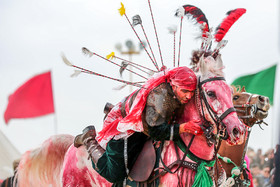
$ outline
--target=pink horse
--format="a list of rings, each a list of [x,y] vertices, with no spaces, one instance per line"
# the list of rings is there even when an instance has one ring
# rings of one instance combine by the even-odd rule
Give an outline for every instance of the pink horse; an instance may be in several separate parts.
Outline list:
[[[39,147],[35,149],[25,152],[22,156],[18,167],[16,176],[18,183],[17,187],[27,187],[25,186],[34,187],[47,187],[51,186],[53,187],[57,187],[61,186],[61,176],[60,176],[65,154],[74,140],[74,136],[65,134],[61,134],[52,136],[48,139]]]
[[[200,80],[200,86],[197,90],[196,97],[191,100],[187,105],[183,116],[180,122],[183,122],[195,119],[205,120],[210,123],[209,125],[213,126],[212,133],[218,136],[218,130],[222,128],[215,122],[222,118],[221,120],[225,126],[228,136],[227,141],[233,144],[235,144],[242,140],[240,138],[244,131],[243,125],[238,118],[236,112],[232,111],[233,106],[232,101],[232,95],[230,86],[223,80],[223,74],[222,70],[223,64],[219,55],[215,61],[211,56],[205,59],[202,57],[199,63],[199,72],[196,73]],[[84,146],[79,147],[78,149],[71,145],[65,156],[62,172],[62,185],[66,187],[81,186],[98,186],[103,187],[112,185],[98,174],[92,167],[91,161],[87,159],[88,155]],[[184,186],[191,186],[195,181],[196,171],[181,166],[175,174],[167,173],[159,177],[161,187],[162,186],[177,186],[180,182]],[[205,134],[200,136],[196,136],[192,141],[189,151],[198,158],[208,161],[215,159],[215,143],[211,143],[206,137]],[[161,154],[163,161],[167,166],[170,165],[178,160],[175,148],[175,144],[171,141],[167,141],[164,145],[163,150]],[[191,134],[186,133],[181,135],[183,142],[188,145],[192,138]],[[184,151],[179,150],[180,159],[183,159]],[[201,101],[202,95],[200,94],[205,94],[205,100]],[[185,160],[192,162],[188,157]],[[177,168],[169,168],[173,171]],[[160,165],[161,169],[164,166]],[[202,169],[206,167],[201,166]]]
[[[41,147],[27,152],[23,156],[20,163],[17,176],[19,183],[19,187],[26,186],[39,186],[46,187],[52,185],[53,187],[60,186],[68,187],[79,186],[83,187],[90,186],[111,186],[112,184],[107,181],[96,172],[92,167],[92,163],[88,158],[88,154],[84,146],[79,147],[78,149],[73,146],[73,141],[74,137],[70,135],[56,135],[45,141]],[[209,78],[216,77],[223,77],[222,66],[222,60],[218,57],[216,61],[209,56],[205,62],[202,58],[199,64],[199,71],[196,76],[200,77],[200,82],[206,81],[197,91],[196,97],[187,104],[185,113],[181,120],[182,122],[194,119],[199,119],[203,118],[202,111],[206,120],[214,126],[213,131],[216,135],[218,128],[215,123],[206,107],[205,101],[200,102],[200,94],[205,92],[207,101],[214,114],[220,116],[226,111],[233,106],[231,99],[231,91],[229,86],[222,80],[209,80]],[[182,167],[174,174],[167,173],[159,177],[161,186],[177,186],[178,181],[186,186],[191,186],[195,180],[196,171]],[[210,160],[214,158],[215,152],[214,144],[209,146],[205,135],[200,136],[195,136],[189,150],[201,159]],[[237,117],[236,112],[231,112],[222,120],[226,127],[229,136],[227,141],[233,144],[237,144],[239,138],[243,133],[243,127]],[[179,160],[176,155],[175,146],[174,142],[170,141],[166,141],[163,150],[161,154],[163,161],[167,166]],[[181,135],[182,140],[188,145],[192,136],[191,134],[186,133]],[[180,160],[184,153],[179,149]],[[195,162],[186,157],[185,160],[191,162]],[[169,168],[173,171],[177,169],[176,168]],[[160,167],[163,167],[161,163]]]
[[[111,186],[112,184],[107,181],[96,172],[92,167],[91,161],[87,159],[89,158],[84,145],[77,149],[72,145],[74,136],[69,135],[58,135],[52,137],[45,141],[41,147],[30,151],[26,152],[22,158],[19,166],[17,175],[19,183],[19,187],[28,185],[29,186],[64,186],[68,187],[79,186]],[[203,110],[205,119],[211,123],[214,127],[213,131],[216,135],[218,128],[207,109],[204,101],[200,102],[200,94],[205,92],[207,101],[214,114],[220,116],[226,111],[233,106],[231,99],[231,94],[230,87],[222,80],[210,80],[209,82],[205,82],[198,90],[194,99],[190,101],[186,107],[186,112],[181,120],[182,122],[194,119],[201,119]],[[196,172],[190,169],[182,167],[174,174],[167,173],[159,177],[161,186],[177,186],[178,181],[186,186],[191,186],[195,180],[195,176]],[[209,56],[205,62],[202,58],[199,64],[199,71],[196,75],[200,77],[200,82],[206,81],[213,77],[222,77],[223,73],[221,70],[223,65],[219,56],[216,61]],[[213,159],[215,153],[214,144],[209,146],[205,135],[200,136],[195,136],[189,150],[198,157],[202,159],[209,160]],[[239,138],[243,132],[243,127],[237,117],[235,112],[231,112],[221,121],[227,126],[228,137],[227,141],[233,144],[237,143]],[[163,150],[161,154],[163,161],[167,166],[177,161],[175,145],[172,141],[166,141]],[[183,141],[188,145],[192,136],[187,133],[181,135]],[[182,159],[184,153],[179,149],[180,158]],[[192,162],[187,156],[185,160]],[[173,171],[177,168],[169,168]],[[200,89],[204,91],[199,93]],[[161,163],[160,167],[163,167]]]

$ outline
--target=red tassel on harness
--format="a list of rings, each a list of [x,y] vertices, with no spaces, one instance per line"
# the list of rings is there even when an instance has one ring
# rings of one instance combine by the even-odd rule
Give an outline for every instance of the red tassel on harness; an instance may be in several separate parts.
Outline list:
[[[232,10],[228,12],[227,11],[227,16],[222,22],[216,29],[215,38],[217,42],[220,42],[224,37],[233,24],[246,12],[246,9],[242,8],[237,8],[239,9]]]

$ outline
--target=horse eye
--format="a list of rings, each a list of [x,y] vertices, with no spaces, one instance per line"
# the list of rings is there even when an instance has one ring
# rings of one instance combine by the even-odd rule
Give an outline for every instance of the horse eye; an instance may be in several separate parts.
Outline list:
[[[235,100],[239,99],[239,96],[237,95],[236,94],[233,98],[233,100]]]
[[[207,94],[209,97],[215,98],[216,96],[214,92],[212,91],[208,91]]]

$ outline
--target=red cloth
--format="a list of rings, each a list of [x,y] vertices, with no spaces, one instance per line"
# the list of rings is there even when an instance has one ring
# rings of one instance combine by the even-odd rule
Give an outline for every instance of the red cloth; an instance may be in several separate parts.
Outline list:
[[[102,129],[98,134],[97,140],[100,142],[103,138],[107,140],[114,136],[123,132],[141,132],[144,130],[141,118],[143,111],[145,107],[147,98],[151,90],[152,90],[163,82],[167,82],[191,91],[196,88],[197,80],[196,76],[192,70],[186,67],[179,67],[167,70],[164,72],[160,72],[155,75],[148,80],[143,86],[137,95],[130,110],[127,112],[127,116],[124,118],[119,118],[110,124],[110,128],[106,129]],[[111,129],[118,129],[116,131]]]
[[[35,76],[29,80],[17,89],[13,94],[9,96],[8,104],[5,112],[4,117],[6,124],[8,123],[10,119],[17,118],[30,118],[45,115],[50,113],[54,113],[53,94],[52,90],[51,77],[51,71]]]
[[[249,172],[247,172],[249,180],[250,180],[250,186],[248,187],[254,187],[253,181],[253,177],[250,170],[250,161],[249,157],[245,154],[244,160],[246,161],[247,168]]]

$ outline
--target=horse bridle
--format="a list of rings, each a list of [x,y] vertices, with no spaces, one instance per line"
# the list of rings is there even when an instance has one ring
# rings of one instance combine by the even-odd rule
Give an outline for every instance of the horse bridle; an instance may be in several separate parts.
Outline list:
[[[245,108],[245,110],[237,109],[236,110],[236,111],[241,113],[245,113],[245,115],[243,116],[239,116],[240,119],[246,119],[247,123],[247,127],[248,126],[252,127],[252,124],[249,124],[249,119],[254,118],[255,118],[255,117],[257,110],[257,105],[255,104],[250,104],[251,100],[251,98],[252,98],[254,94],[250,94],[250,95],[246,103],[242,105],[234,105],[235,108]],[[250,109],[250,113],[248,115],[248,109]]]
[[[246,151],[247,149],[249,137],[251,132],[252,124],[249,123],[249,119],[255,118],[255,116],[257,112],[257,105],[255,104],[250,104],[252,97],[256,94],[253,94],[247,93],[250,94],[250,95],[246,103],[242,105],[234,105],[235,108],[245,108],[244,110],[238,109],[236,109],[236,111],[241,113],[245,113],[245,115],[243,116],[237,116],[241,119],[245,119],[247,121],[246,128],[247,132],[247,136],[244,148],[241,159],[239,169],[241,171],[240,175],[235,178],[234,177],[235,183],[242,184],[242,181],[244,180],[245,184],[249,179],[245,171],[244,170],[244,164],[243,166]],[[256,124],[264,123],[262,119],[258,121],[253,124],[258,123]],[[242,180],[240,177],[241,173],[243,173],[244,177],[244,179]],[[247,109],[250,109],[250,113],[248,113],[249,110]]]
[[[201,113],[203,114],[201,116],[206,124],[207,121],[204,113],[204,106],[202,102],[203,101],[208,112],[212,119],[215,123],[218,130],[218,137],[224,140],[225,140],[228,138],[228,134],[226,130],[226,126],[223,122],[223,118],[224,120],[230,113],[235,112],[236,112],[236,109],[233,107],[228,108],[224,113],[219,116],[216,114],[210,105],[208,101],[205,93],[202,88],[202,85],[208,82],[219,80],[221,80],[225,81],[225,78],[223,77],[215,77],[200,81],[200,77],[198,77],[198,90],[200,97]],[[213,128],[211,123],[207,122],[208,126],[206,128],[202,126],[202,127],[204,130],[205,135],[207,139],[212,137],[210,136],[214,135],[212,133]]]
[[[242,173],[246,175],[245,177],[244,175],[244,180],[249,180],[249,179],[245,171],[244,171],[244,167],[243,165],[247,148],[250,135],[253,124],[251,124],[249,123],[249,119],[255,118],[255,116],[257,112],[257,105],[255,104],[250,104],[252,97],[256,94],[250,94],[250,95],[246,103],[247,104],[241,105],[234,105],[234,107],[239,108],[245,108],[245,110],[236,109],[236,111],[241,113],[245,113],[245,115],[243,116],[239,116],[240,119],[245,119],[247,122],[246,128],[247,132],[247,136],[244,148],[242,155],[241,162],[239,163],[241,163],[239,167],[240,171],[243,171]],[[242,180],[239,175],[239,177],[234,179],[238,181],[235,181],[241,183],[242,181]],[[263,120],[260,120],[254,123],[261,125],[259,124],[264,123]],[[248,114],[248,110],[250,107],[250,114]]]
[[[217,115],[211,107],[202,88],[202,85],[208,82],[219,80],[221,80],[225,81],[225,77],[215,77],[204,80],[200,83],[200,77],[198,77],[198,89],[196,89],[196,91],[200,90],[199,91],[201,99],[200,98],[201,104],[201,113],[199,112],[200,116],[202,112],[202,117],[205,123],[208,122],[208,127],[204,127],[203,124],[201,127],[203,130],[207,139],[207,140],[211,138],[213,134],[212,130],[213,130],[212,124],[206,120],[203,108],[202,101],[203,99],[206,108],[212,119],[215,123],[218,129],[218,137],[222,139],[227,139],[228,135],[226,129],[226,125],[221,121],[225,118],[231,113],[236,111],[234,107],[231,107],[227,109],[224,113],[219,116]],[[153,178],[148,182],[150,182],[154,180],[161,175],[163,175],[167,172],[173,174],[177,172],[178,170],[183,164],[192,143],[194,139],[195,135],[193,135],[191,139],[183,156],[182,160],[178,160],[168,166],[165,165],[162,159],[163,158],[160,158],[162,163],[164,167],[164,171],[159,174]],[[175,163],[175,162],[179,161],[178,166],[175,171],[171,171],[171,169]],[[215,148],[215,154],[213,158],[214,159],[216,159],[216,155],[218,151],[220,143],[220,140],[217,147],[216,145]],[[179,156],[178,153],[176,146],[175,146],[177,157]],[[163,144],[162,143],[161,146],[161,150],[163,146]],[[221,124],[221,129],[220,127]],[[193,166],[188,166],[191,167]]]

